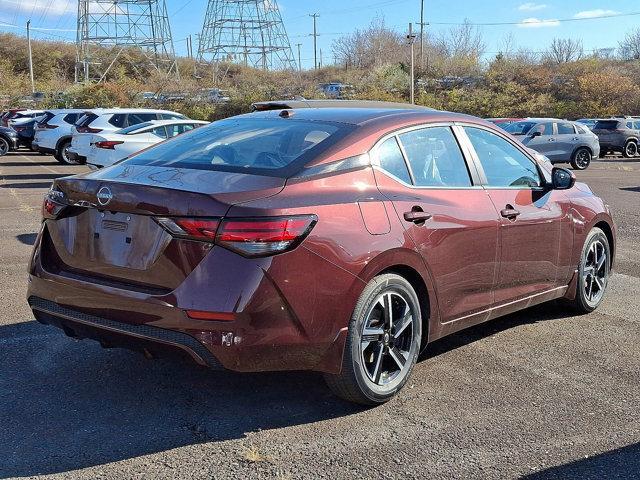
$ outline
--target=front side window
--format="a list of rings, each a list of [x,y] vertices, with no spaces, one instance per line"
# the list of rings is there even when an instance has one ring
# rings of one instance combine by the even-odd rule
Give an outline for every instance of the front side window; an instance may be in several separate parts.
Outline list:
[[[412,131],[398,135],[406,153],[407,159],[417,186],[428,187],[471,187],[471,181],[464,157],[451,129],[447,127],[430,127]]]
[[[489,187],[539,187],[541,183],[540,175],[534,162],[510,142],[489,131],[472,127],[464,128],[476,152],[487,178]]]
[[[558,132],[559,135],[570,135],[575,134],[575,130],[573,125],[565,122],[566,123],[559,123],[557,124]]]
[[[330,143],[331,137],[349,133],[351,126],[339,126],[328,122],[273,119],[231,118],[212,123],[208,126],[194,130],[143,152],[124,162],[131,165],[147,165],[204,170],[219,170],[238,171],[256,174],[278,175],[293,163],[304,156],[311,158],[320,147]]]
[[[153,113],[135,113],[130,115],[129,113],[127,121],[128,125],[131,126],[147,122],[153,121],[158,119],[157,114]]]
[[[395,137],[391,137],[378,146],[377,151],[377,157],[379,166],[384,170],[406,183],[411,184],[412,182],[402,153]]]

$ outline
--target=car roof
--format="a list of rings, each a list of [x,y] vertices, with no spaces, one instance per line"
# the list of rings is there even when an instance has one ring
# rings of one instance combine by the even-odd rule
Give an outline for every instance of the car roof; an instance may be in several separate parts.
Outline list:
[[[51,109],[46,111],[56,115],[68,114],[73,113],[83,113],[87,111],[84,109]]]
[[[126,114],[137,113],[159,113],[178,114],[178,112],[171,111],[167,110],[149,109],[139,108],[97,108],[95,109],[88,109],[83,111],[87,112],[91,112],[100,115]]]
[[[280,110],[285,109],[322,108],[365,108],[369,109],[376,108],[389,108],[400,109],[423,110],[433,110],[431,108],[407,103],[374,101],[364,100],[328,100],[324,99],[318,100],[294,99],[290,100],[282,100],[259,102],[252,104],[252,111]]]
[[[187,119],[175,119],[173,120],[170,119],[166,120],[153,120],[149,122],[155,126],[174,125],[178,124],[189,124],[198,123],[203,125],[211,123],[206,121]]]

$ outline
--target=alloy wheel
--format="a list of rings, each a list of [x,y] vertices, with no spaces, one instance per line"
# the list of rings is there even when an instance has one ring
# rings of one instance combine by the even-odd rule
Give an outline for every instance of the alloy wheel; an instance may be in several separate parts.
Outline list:
[[[60,154],[62,159],[64,163],[69,164],[73,164],[76,163],[72,161],[69,157],[69,150],[72,144],[68,143],[61,148],[61,152]]]
[[[0,139],[0,156],[2,156],[6,155],[9,151],[10,147],[8,142],[5,139],[1,138]]]
[[[599,303],[603,296],[607,285],[609,274],[607,256],[607,250],[604,244],[600,240],[596,240],[591,245],[585,255],[583,272],[582,272],[585,297],[590,304],[595,304]]]
[[[384,386],[392,382],[402,375],[404,370],[410,367],[410,358],[414,341],[413,326],[414,318],[416,314],[402,294],[397,292],[385,291],[377,298],[363,323],[360,348],[361,360],[361,367],[363,372],[370,381],[379,386]]]
[[[585,149],[581,149],[576,155],[576,157],[575,162],[579,169],[581,170],[586,169],[589,165],[591,160],[591,156],[589,152]]]
[[[625,147],[625,153],[627,157],[632,157],[636,156],[638,152],[638,148],[637,144],[633,142],[629,142]]]

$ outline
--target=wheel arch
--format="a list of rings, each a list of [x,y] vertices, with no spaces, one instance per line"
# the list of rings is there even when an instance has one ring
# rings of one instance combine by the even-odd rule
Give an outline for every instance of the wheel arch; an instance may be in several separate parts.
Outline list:
[[[578,150],[583,149],[583,148],[588,150],[590,153],[592,157],[594,153],[591,147],[585,144],[580,144],[574,148],[571,154],[571,159],[573,160]]]
[[[66,135],[59,138],[56,143],[56,151],[58,150],[63,142],[68,140],[72,140],[72,135]]]
[[[592,226],[595,228],[600,228],[604,233],[607,238],[609,245],[611,257],[610,268],[613,268],[615,257],[616,248],[615,241],[615,236],[614,231],[611,225],[604,219],[600,219]]]

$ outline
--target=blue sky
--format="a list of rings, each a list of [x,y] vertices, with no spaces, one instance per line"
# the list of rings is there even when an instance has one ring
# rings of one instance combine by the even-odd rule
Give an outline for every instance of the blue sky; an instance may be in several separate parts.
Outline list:
[[[505,37],[511,34],[516,45],[537,51],[545,49],[554,37],[570,37],[583,40],[585,49],[615,47],[627,31],[640,26],[640,15],[591,20],[589,17],[610,14],[640,12],[640,3],[636,0],[543,0],[537,1],[511,0],[425,0],[426,21],[432,23],[427,28],[430,33],[436,34],[452,27],[441,24],[463,22],[466,18],[473,23],[522,23],[514,25],[486,25],[480,27],[486,42],[488,53],[497,51]],[[331,59],[331,41],[340,35],[367,26],[375,17],[382,17],[388,25],[404,31],[410,21],[419,22],[420,0],[278,0],[293,49],[297,43],[302,43],[303,66],[309,67],[313,65],[312,28],[312,20],[307,14],[318,13],[319,45],[326,59]],[[0,30],[20,33],[22,30],[8,25],[22,25],[31,17],[33,27],[51,30],[33,32],[35,37],[74,39],[76,0],[0,0]],[[207,0],[166,0],[171,15],[171,24],[177,53],[184,54],[186,50],[185,37],[200,32]],[[587,20],[563,21],[575,18],[587,18]]]

